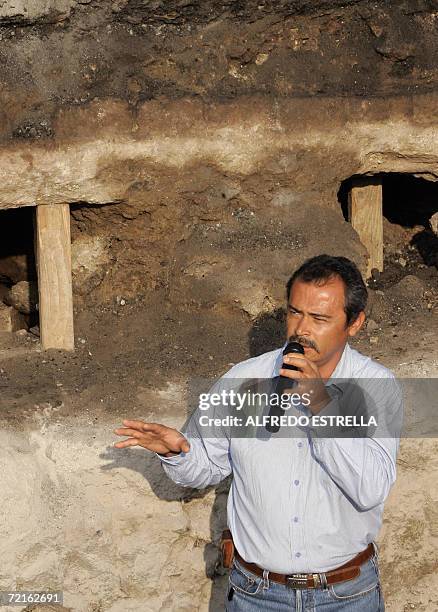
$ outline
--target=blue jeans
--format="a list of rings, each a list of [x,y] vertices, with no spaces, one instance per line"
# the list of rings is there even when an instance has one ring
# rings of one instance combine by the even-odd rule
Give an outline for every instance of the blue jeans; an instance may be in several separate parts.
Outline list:
[[[384,603],[380,585],[377,557],[375,554],[371,559],[362,565],[360,575],[355,579],[331,585],[326,589],[292,589],[278,583],[269,580],[269,575],[266,580],[249,571],[235,559],[229,577],[229,583],[225,603],[226,612],[287,612],[384,612]]]

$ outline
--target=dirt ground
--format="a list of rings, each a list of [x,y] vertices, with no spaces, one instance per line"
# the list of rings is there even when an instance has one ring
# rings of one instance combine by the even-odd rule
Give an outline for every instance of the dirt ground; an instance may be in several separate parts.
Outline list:
[[[1,334],[1,354],[3,364],[0,371],[2,391],[0,402],[2,423],[21,421],[33,412],[34,405],[46,402],[62,404],[66,395],[73,403],[73,413],[84,406],[84,393],[90,402],[101,404],[100,415],[110,414],[124,406],[127,415],[140,416],[134,400],[137,386],[159,388],[171,380],[177,384],[193,377],[216,378],[234,363],[280,346],[284,340],[284,312],[281,307],[253,319],[240,308],[203,308],[192,303],[178,305],[169,300],[167,291],[158,289],[147,298],[133,299],[116,298],[113,303],[91,309],[83,309],[76,313],[76,349],[74,353],[53,351],[41,352],[38,336],[30,333]],[[390,367],[416,355],[417,363],[427,362],[437,343],[438,275],[436,266],[426,266],[414,247],[405,246],[386,258],[384,272],[369,280],[368,320],[366,327],[352,343],[355,348]]]

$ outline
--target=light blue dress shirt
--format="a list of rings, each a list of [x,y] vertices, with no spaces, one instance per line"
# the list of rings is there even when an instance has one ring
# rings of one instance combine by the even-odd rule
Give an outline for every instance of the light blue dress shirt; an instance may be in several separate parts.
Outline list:
[[[244,559],[270,571],[288,574],[293,573],[325,572],[344,564],[374,541],[381,526],[384,502],[396,477],[396,458],[399,446],[399,437],[322,438],[304,431],[301,437],[273,437],[269,439],[224,437],[210,438],[191,436],[189,427],[184,433],[191,445],[189,452],[166,458],[160,456],[165,471],[172,480],[180,485],[198,488],[216,484],[232,472],[233,476],[227,507],[227,520],[237,549]],[[327,385],[335,379],[365,379],[369,380],[385,379],[385,386],[379,397],[382,410],[398,417],[402,414],[403,404],[401,388],[391,371],[347,345]],[[215,384],[215,391],[225,388],[231,379],[271,378],[278,375],[283,360],[281,348],[237,364]]]

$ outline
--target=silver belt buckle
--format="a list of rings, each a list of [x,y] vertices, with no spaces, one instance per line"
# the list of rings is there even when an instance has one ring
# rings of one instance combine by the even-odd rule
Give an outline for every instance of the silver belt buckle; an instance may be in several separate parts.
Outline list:
[[[307,574],[292,574],[286,576],[286,587],[292,589],[304,589],[308,588],[307,585]]]

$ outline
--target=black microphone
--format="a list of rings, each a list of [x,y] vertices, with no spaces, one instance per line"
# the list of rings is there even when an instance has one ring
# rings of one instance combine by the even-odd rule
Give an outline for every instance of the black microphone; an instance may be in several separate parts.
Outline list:
[[[273,388],[275,393],[280,397],[284,393],[286,389],[290,389],[294,384],[295,380],[284,376],[278,376],[273,379]],[[266,425],[266,430],[271,433],[277,433],[281,425],[271,422],[271,416],[282,416],[285,412],[278,404],[270,407],[268,423]],[[292,353],[304,354],[304,348],[299,342],[289,342],[283,351],[283,356]],[[282,369],[292,370],[296,371],[300,369],[290,364],[283,363]]]

